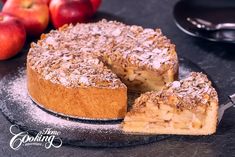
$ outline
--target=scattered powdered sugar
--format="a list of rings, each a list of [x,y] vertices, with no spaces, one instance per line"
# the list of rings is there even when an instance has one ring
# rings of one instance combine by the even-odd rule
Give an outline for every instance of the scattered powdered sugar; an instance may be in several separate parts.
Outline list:
[[[100,130],[115,130],[119,129],[120,125],[121,124],[95,124],[85,123],[74,121],[69,120],[58,117],[45,111],[40,108],[35,104],[33,102],[29,96],[27,90],[27,80],[26,76],[25,71],[24,69],[19,69],[18,74],[18,75],[12,78],[10,79],[12,80],[1,79],[0,82],[1,87],[4,87],[0,90],[0,94],[2,94],[2,90],[7,93],[7,97],[11,102],[15,102],[20,108],[24,109],[26,113],[23,113],[28,115],[28,120],[24,118],[24,122],[29,120],[39,124],[42,123],[46,125],[58,126],[70,129],[74,129],[79,128],[79,129]],[[12,104],[6,104],[8,105],[12,105],[15,103],[10,103]],[[5,83],[8,82],[7,84]]]
[[[11,82],[10,80],[9,83],[6,89],[6,86],[5,88],[6,92],[7,92],[12,100],[12,101],[20,103],[25,105],[31,103],[32,103],[31,98],[30,100],[27,92],[26,79],[25,71],[23,69],[19,69],[19,73],[17,77],[16,75]]]
[[[113,31],[112,34],[114,36],[119,36],[121,34],[121,30],[119,29],[117,29]]]
[[[186,78],[189,74],[191,71],[192,73],[191,69],[189,69],[183,66],[180,66],[179,69],[179,78],[180,80]]]
[[[172,82],[172,88],[179,88],[181,84],[180,81],[176,81]]]
[[[87,77],[85,76],[81,76],[79,80],[79,82],[80,82],[87,85],[88,83],[89,85],[89,81]]]
[[[209,102],[218,102],[218,98],[217,93],[213,87],[212,87],[211,83],[208,79],[206,75],[198,72],[191,72],[190,75],[185,78],[180,80],[181,81],[175,81],[167,85],[168,88],[167,89],[166,93],[178,95],[177,96],[185,103],[177,104],[179,108],[179,106],[185,107],[190,109],[191,108],[197,107],[199,105],[209,105]]]

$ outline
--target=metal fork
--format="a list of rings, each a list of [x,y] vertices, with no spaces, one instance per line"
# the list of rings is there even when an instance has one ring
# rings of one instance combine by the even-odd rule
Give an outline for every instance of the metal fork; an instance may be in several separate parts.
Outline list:
[[[212,31],[220,30],[225,29],[235,29],[235,23],[223,23],[215,24],[209,21],[202,19],[198,18],[194,18],[188,17],[187,20],[188,21],[192,24],[196,26],[198,28],[203,30]]]

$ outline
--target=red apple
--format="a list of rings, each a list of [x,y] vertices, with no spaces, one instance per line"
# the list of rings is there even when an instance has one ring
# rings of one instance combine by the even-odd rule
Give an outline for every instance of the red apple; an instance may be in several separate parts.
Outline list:
[[[0,55],[0,60],[5,60],[10,58],[16,55],[22,48],[25,42],[26,38],[26,32],[23,24],[20,20],[19,18],[15,17],[5,13],[0,13]]]
[[[49,20],[49,10],[47,4],[46,4],[40,0],[7,0],[7,1],[3,7],[3,12],[11,14],[20,18],[21,18],[23,23],[24,23],[26,30],[27,34],[33,36],[39,36],[47,27]]]
[[[50,1],[51,0],[40,0],[42,1],[49,5]],[[8,0],[0,0],[4,3]]]
[[[90,0],[51,0],[49,7],[51,16],[52,22],[55,28],[58,28],[64,25],[64,24],[68,24],[72,23],[75,24],[78,22],[87,22],[89,18],[93,15],[93,9]]]
[[[98,9],[102,1],[103,0],[90,0],[93,8],[93,10],[95,13]]]
[[[45,3],[49,6],[49,4],[51,0],[40,0]]]
[[[0,2],[5,3],[7,1],[5,0],[1,0]]]

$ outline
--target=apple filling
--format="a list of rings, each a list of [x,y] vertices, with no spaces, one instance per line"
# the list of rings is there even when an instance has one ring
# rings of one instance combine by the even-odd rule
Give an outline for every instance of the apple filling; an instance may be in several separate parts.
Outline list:
[[[188,130],[193,129],[202,129],[205,124],[205,117],[207,116],[206,112],[207,108],[206,106],[202,106],[198,107],[195,111],[191,111],[186,109],[184,110],[179,110],[168,105],[160,104],[157,108],[156,106],[155,108],[153,103],[146,103],[146,105],[147,109],[140,114],[136,115],[135,116],[135,122],[131,123],[132,127],[139,127],[150,128],[154,129],[155,128],[180,129],[184,129]],[[126,117],[125,122],[129,123],[127,122],[132,122],[132,120],[127,118]]]
[[[172,82],[177,78],[177,76],[172,69],[168,69],[166,72],[162,73],[148,69],[142,69],[138,67],[122,65],[111,61],[110,59],[105,59],[105,62],[110,69],[117,75],[128,88],[128,90],[138,92],[143,92],[155,90],[158,91],[163,89],[167,83]]]

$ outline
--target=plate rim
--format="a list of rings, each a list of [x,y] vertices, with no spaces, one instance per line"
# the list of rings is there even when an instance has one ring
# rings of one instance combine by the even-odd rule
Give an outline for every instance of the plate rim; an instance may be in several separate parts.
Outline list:
[[[187,0],[181,0],[176,3],[175,4],[173,10],[172,14],[173,13],[174,20],[173,20],[176,25],[180,30],[189,35],[193,37],[197,37],[196,38],[205,40],[215,42],[225,43],[229,43],[234,44],[235,42],[235,40],[222,40],[217,38],[213,38],[206,36],[204,36],[199,33],[195,33],[186,29],[185,27],[181,25],[177,16],[176,15],[176,10],[177,10],[176,8],[180,5],[182,5],[180,4],[184,2]]]

